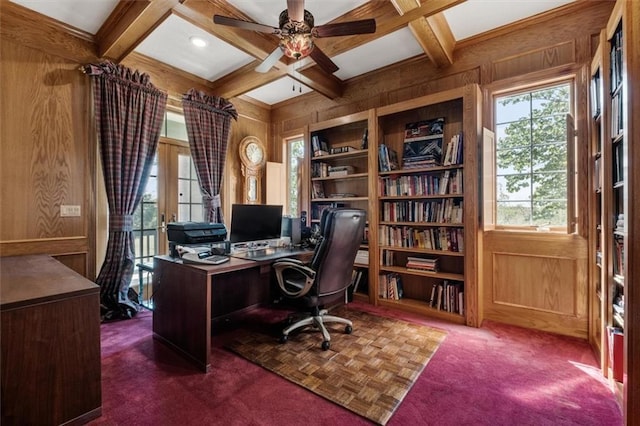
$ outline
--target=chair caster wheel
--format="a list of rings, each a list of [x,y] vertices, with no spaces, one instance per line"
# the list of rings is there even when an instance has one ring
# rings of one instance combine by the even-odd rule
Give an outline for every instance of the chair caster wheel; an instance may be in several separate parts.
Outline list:
[[[279,342],[282,344],[286,343],[288,340],[288,335],[282,335],[281,337],[280,335]]]
[[[323,341],[322,344],[322,350],[328,350],[330,347],[330,341]]]
[[[352,326],[348,325],[345,328],[345,333],[347,334],[351,334],[353,330]]]

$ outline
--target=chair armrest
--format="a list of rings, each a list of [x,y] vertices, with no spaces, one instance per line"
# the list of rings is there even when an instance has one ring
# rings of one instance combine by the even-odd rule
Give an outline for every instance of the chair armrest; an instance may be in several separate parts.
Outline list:
[[[273,264],[274,266],[281,262],[294,263],[301,265],[303,265],[306,263],[296,258],[280,258]]]
[[[280,259],[271,266],[274,268],[280,290],[288,297],[293,298],[303,297],[310,289],[314,282],[316,272],[312,269],[306,266],[300,261],[296,259]],[[283,275],[283,273],[288,270],[293,270],[305,277],[304,285],[298,291],[293,291],[285,285],[286,279]]]

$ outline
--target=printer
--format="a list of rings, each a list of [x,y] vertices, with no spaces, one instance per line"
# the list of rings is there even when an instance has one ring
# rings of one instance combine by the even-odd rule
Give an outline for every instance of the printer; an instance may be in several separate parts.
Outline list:
[[[176,246],[206,246],[211,247],[225,242],[227,235],[227,231],[225,225],[220,223],[200,222],[172,222],[167,224],[167,229],[170,253],[174,257],[178,257]],[[224,243],[225,251],[227,253],[226,245]]]

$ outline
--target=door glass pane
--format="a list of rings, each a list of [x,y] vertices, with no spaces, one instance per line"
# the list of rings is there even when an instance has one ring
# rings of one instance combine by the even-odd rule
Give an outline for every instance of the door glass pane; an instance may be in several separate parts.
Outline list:
[[[183,154],[179,154],[178,163],[178,214],[177,221],[181,222],[188,221],[202,221],[203,217],[202,198],[199,184],[192,159],[190,155]]]
[[[135,264],[152,264],[154,256],[158,254],[158,248],[157,229],[159,225],[158,216],[158,157],[156,154],[147,184],[141,201],[133,215],[133,227],[135,258]],[[140,280],[140,275],[136,267],[136,273],[134,273],[130,287],[137,293],[138,297],[137,301],[145,306],[151,306],[149,302],[150,297],[150,289],[146,282],[149,281],[148,274],[142,274],[142,283]]]

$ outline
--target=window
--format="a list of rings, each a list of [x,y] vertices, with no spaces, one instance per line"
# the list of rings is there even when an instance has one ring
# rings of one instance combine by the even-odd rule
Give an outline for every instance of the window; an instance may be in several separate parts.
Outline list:
[[[304,140],[300,138],[293,139],[287,140],[287,180],[288,184],[287,191],[287,206],[286,213],[293,217],[300,217],[300,201],[302,174],[304,155]]]
[[[567,229],[573,221],[572,214],[574,201],[572,197],[573,173],[573,137],[568,137],[567,117],[572,111],[572,81],[500,95],[495,98],[495,188],[496,203],[495,208],[495,222],[498,227],[534,227],[538,229],[561,230],[560,227]]]

